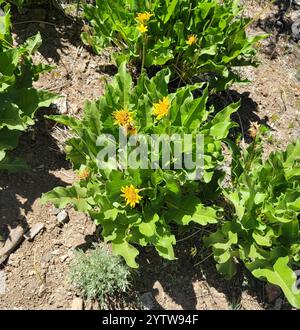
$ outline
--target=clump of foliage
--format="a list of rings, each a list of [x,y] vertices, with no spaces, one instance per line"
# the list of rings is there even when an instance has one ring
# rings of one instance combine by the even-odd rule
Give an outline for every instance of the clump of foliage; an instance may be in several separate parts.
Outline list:
[[[6,152],[13,149],[17,146],[19,137],[29,126],[34,124],[33,118],[36,111],[39,107],[49,106],[55,97],[54,94],[44,91],[38,91],[32,87],[32,82],[38,79],[39,74],[43,72],[51,69],[51,67],[39,64],[34,66],[31,57],[40,45],[42,40],[39,34],[29,39],[22,45],[14,47],[11,32],[10,7],[6,5],[3,13],[0,17],[0,170],[8,170],[13,171],[23,169],[25,165],[22,161],[9,157]],[[0,6],[4,1],[0,0]]]
[[[85,253],[81,250],[77,250],[70,266],[70,272],[69,274],[70,280],[85,298],[98,301],[102,308],[107,308],[107,299],[112,297],[117,294],[124,293],[128,291],[130,287],[130,277],[131,275],[129,267],[125,264],[121,258],[112,254],[103,244],[99,245],[95,245],[94,248]]]
[[[297,274],[293,271],[300,270],[300,231],[299,227],[300,219],[300,140],[288,146],[286,150],[272,153],[266,161],[262,161],[262,149],[258,135],[254,141],[242,155],[238,149],[234,147],[232,171],[233,188],[224,190],[224,194],[233,208],[233,216],[220,224],[220,228],[206,239],[206,244],[212,247],[218,270],[229,279],[236,273],[236,262],[240,259],[256,278],[265,279],[271,283],[280,286],[291,305],[300,308],[300,292],[296,286]]]
[[[223,161],[222,142],[227,136],[230,128],[235,125],[230,119],[230,115],[238,109],[240,103],[234,103],[212,116],[214,108],[207,109],[208,89],[200,85],[189,86],[178,89],[175,93],[169,94],[168,87],[170,73],[168,69],[163,70],[150,80],[144,72],[133,87],[131,75],[126,71],[126,64],[123,63],[113,81],[107,85],[105,94],[97,102],[86,102],[84,115],[81,120],[70,116],[49,116],[54,120],[69,127],[75,136],[66,142],[67,157],[78,172],[79,180],[70,187],[59,187],[44,195],[42,200],[52,202],[61,209],[69,203],[73,204],[77,210],[88,212],[95,221],[103,228],[102,233],[106,241],[111,241],[114,252],[123,256],[130,267],[138,267],[135,259],[140,251],[132,244],[138,244],[142,246],[153,245],[161,256],[170,260],[175,259],[173,247],[177,240],[172,232],[172,226],[186,226],[192,221],[204,225],[217,222],[217,210],[204,205],[199,197],[205,184],[210,184],[212,191],[218,167]],[[188,180],[195,172],[186,168],[176,170],[172,169],[132,168],[100,169],[97,162],[97,155],[103,151],[103,146],[97,146],[97,137],[104,133],[118,136],[120,125],[130,136],[139,133],[145,133],[145,135],[168,133],[167,135],[187,133],[194,134],[201,133],[204,137],[203,147],[204,157],[203,176],[201,181]],[[194,155],[196,151],[196,140],[184,146],[184,150],[189,150]],[[202,95],[195,98],[191,92],[202,87]],[[136,145],[128,148],[128,153],[139,149]],[[171,163],[175,163],[175,155],[171,154]],[[130,117],[130,122],[121,122],[125,119]],[[116,149],[122,148],[117,141]],[[148,159],[151,159],[150,151],[148,148]]]
[[[256,65],[254,44],[266,36],[247,37],[245,29],[250,20],[241,16],[241,9],[236,0],[221,1],[217,0],[191,0],[145,1],[119,0],[115,1],[103,0],[96,0],[94,5],[84,5],[84,15],[90,24],[82,34],[82,40],[93,48],[97,53],[101,53],[107,46],[116,46],[118,50],[116,58],[117,64],[124,60],[132,61],[142,68],[150,68],[154,66],[162,67],[167,66],[171,68],[173,74],[184,82],[189,84],[194,78],[209,81],[212,87],[222,90],[239,79],[232,69],[239,66]]]

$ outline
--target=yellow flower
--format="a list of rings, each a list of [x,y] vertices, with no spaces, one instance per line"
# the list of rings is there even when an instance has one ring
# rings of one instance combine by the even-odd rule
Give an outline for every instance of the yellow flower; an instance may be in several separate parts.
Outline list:
[[[133,209],[137,203],[138,205],[139,201],[143,198],[138,194],[140,191],[140,190],[136,188],[132,185],[128,186],[126,186],[121,188],[121,192],[122,192],[121,196],[124,197],[124,198],[126,202],[126,206],[129,204]]]
[[[78,174],[78,178],[81,180],[84,180],[88,178],[90,175],[89,171],[86,169],[81,170]]]
[[[146,26],[143,24],[139,25],[138,28],[139,32],[143,34],[143,33],[148,32],[148,30],[147,26]]]
[[[164,98],[157,103],[154,103],[153,107],[154,107],[153,113],[156,117],[158,120],[168,115],[170,107],[170,102],[168,98],[169,97],[162,97]]]
[[[126,127],[130,125],[132,125],[131,124],[133,120],[132,113],[128,111],[128,110],[126,107],[125,109],[119,110],[113,112],[113,115],[115,119],[115,121],[114,123],[120,126]]]
[[[196,35],[194,34],[189,36],[188,37],[188,38],[186,42],[187,44],[191,46],[192,45],[196,44],[196,43],[198,39]]]
[[[143,24],[147,23],[153,14],[150,14],[149,12],[146,12],[142,13],[138,13],[136,18],[139,22],[139,23]]]

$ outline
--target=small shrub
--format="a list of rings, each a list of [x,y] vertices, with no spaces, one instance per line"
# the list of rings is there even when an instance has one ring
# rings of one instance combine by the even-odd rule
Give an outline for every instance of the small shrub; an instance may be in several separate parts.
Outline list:
[[[204,240],[212,248],[219,272],[230,279],[236,272],[236,264],[238,260],[242,261],[255,277],[266,280],[271,283],[280,286],[291,305],[300,308],[300,292],[297,286],[297,274],[300,268],[300,231],[299,227],[300,219],[300,140],[289,145],[286,150],[273,152],[266,161],[262,161],[262,149],[258,136],[244,153],[240,154],[238,149],[234,147],[232,168],[233,188],[224,189],[224,195],[232,206],[233,211],[230,217],[219,224],[219,229]]]
[[[202,84],[180,88],[174,93],[169,93],[168,88],[170,73],[168,69],[161,70],[156,76],[150,79],[143,73],[134,87],[131,75],[126,71],[126,63],[123,63],[113,81],[107,85],[105,94],[96,102],[87,102],[83,119],[62,115],[49,117],[54,120],[71,128],[75,136],[66,142],[66,152],[74,167],[78,172],[78,180],[71,187],[58,187],[43,196],[42,202],[50,201],[60,208],[70,204],[80,211],[88,212],[98,225],[102,227],[102,234],[106,241],[111,241],[114,252],[123,256],[130,267],[137,268],[136,258],[139,252],[134,243],[142,246],[153,245],[161,257],[171,260],[176,259],[173,247],[177,242],[172,230],[178,226],[187,226],[192,222],[204,225],[217,222],[217,210],[205,204],[205,199],[200,197],[205,183],[210,186],[210,191],[214,192],[217,170],[223,160],[222,143],[227,136],[230,128],[235,126],[230,117],[239,107],[239,102],[231,104],[213,116],[213,107],[207,107],[208,91]],[[108,149],[100,143],[98,137],[104,134],[117,138],[112,144],[118,151],[122,150],[122,142],[118,140],[119,129],[125,130],[132,142],[128,147],[129,158],[136,152],[141,144],[150,140],[153,134],[161,136],[167,144],[169,139],[164,134],[181,136],[186,133],[195,138],[185,142],[179,156],[170,147],[169,167],[135,166],[121,167],[120,157],[109,156],[111,167],[105,168],[99,166],[98,158]],[[196,134],[203,136],[203,174],[201,180],[192,180],[199,169],[187,167],[183,164],[182,168],[175,167],[175,162],[184,156],[185,151],[196,157],[197,149]],[[153,151],[145,146],[146,165],[150,163],[151,157],[155,154],[159,159],[159,165],[167,161],[162,158],[162,152]],[[196,98],[193,93],[196,89],[203,94]],[[106,135],[105,140],[109,143],[113,139],[108,139]]]
[[[109,252],[107,247],[103,245],[95,245],[94,248],[85,253],[81,250],[75,252],[75,256],[70,268],[70,280],[85,298],[92,300],[97,300],[102,308],[107,308],[107,299],[117,294],[125,292],[130,288],[130,270],[120,257],[116,256]]]
[[[150,68],[154,66],[162,67],[167,66],[171,68],[173,76],[186,83],[190,83],[193,78],[210,81],[210,86],[222,90],[240,78],[231,69],[241,66],[255,65],[255,51],[252,45],[266,36],[262,35],[251,37],[246,36],[246,28],[250,20],[242,17],[240,8],[235,0],[220,1],[216,0],[191,0],[147,1],[117,0],[113,1],[107,0],[96,0],[94,5],[86,5],[83,13],[91,26],[86,26],[82,34],[82,40],[93,48],[97,53],[101,53],[107,46],[116,46],[117,50],[115,58],[118,64],[125,60],[132,61],[141,68]]]

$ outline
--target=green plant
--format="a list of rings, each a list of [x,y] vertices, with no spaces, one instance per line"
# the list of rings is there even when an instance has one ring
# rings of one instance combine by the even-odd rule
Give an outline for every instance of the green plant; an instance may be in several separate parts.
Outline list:
[[[299,228],[300,216],[300,140],[292,144],[283,152],[279,151],[272,153],[266,161],[262,161],[262,150],[258,135],[242,156],[237,148],[232,145],[233,155],[232,173],[233,183],[233,188],[224,189],[224,195],[233,207],[233,215],[227,220],[223,221],[218,230],[205,239],[205,243],[212,247],[218,270],[228,278],[232,277],[235,273],[237,260],[241,260],[256,278],[263,278],[273,284],[280,286],[291,305],[300,308],[300,292],[297,288],[296,283],[297,276],[294,271],[300,269],[300,232]]]
[[[25,166],[23,162],[17,159],[13,159],[7,155],[7,151],[14,149],[18,145],[18,140],[23,131],[29,126],[34,124],[33,118],[36,111],[39,107],[49,106],[55,97],[54,94],[44,91],[38,91],[32,87],[32,82],[38,79],[38,75],[43,72],[51,70],[51,67],[42,64],[34,65],[32,61],[31,56],[41,44],[41,37],[39,34],[29,39],[22,45],[18,46],[14,46],[11,34],[11,29],[10,10],[9,5],[5,5],[3,16],[0,16],[0,170],[8,170],[13,171],[23,169]],[[4,1],[0,0],[0,6]]]
[[[42,202],[50,201],[60,208],[70,203],[78,210],[88,212],[95,221],[102,226],[102,234],[106,241],[111,241],[114,252],[123,256],[130,267],[138,267],[135,260],[139,252],[133,244],[138,244],[142,246],[153,245],[161,256],[171,260],[175,258],[173,248],[176,240],[172,231],[172,227],[187,225],[192,221],[203,225],[217,222],[217,210],[202,203],[200,197],[209,197],[207,191],[214,192],[214,185],[221,173],[217,168],[223,162],[222,141],[228,135],[229,129],[235,125],[230,119],[230,115],[238,109],[239,102],[230,105],[213,116],[213,107],[207,110],[208,88],[203,88],[202,84],[180,88],[175,93],[169,94],[167,89],[171,71],[167,69],[163,70],[150,80],[144,72],[133,87],[131,75],[126,72],[126,64],[123,63],[113,81],[107,85],[105,94],[97,102],[86,102],[83,119],[66,116],[49,116],[53,120],[70,127],[75,136],[66,142],[67,156],[77,171],[79,180],[70,187],[58,187],[42,196]],[[203,146],[203,180],[188,180],[195,175],[195,170],[185,168],[174,170],[174,164],[176,160],[175,153],[171,149],[170,169],[154,168],[122,168],[117,163],[117,168],[100,169],[97,157],[107,148],[97,144],[98,137],[104,133],[117,137],[120,129],[131,137],[138,133],[149,139],[152,135],[166,133],[169,137],[176,133],[180,136],[184,133],[193,135],[200,134],[204,137]],[[184,151],[195,155],[197,148],[195,139],[184,144]],[[138,140],[136,145],[128,146],[128,153],[137,152],[143,140]],[[110,142],[119,152],[123,146],[117,142]],[[202,96],[195,98],[192,92],[200,92],[202,87]],[[151,159],[151,149],[147,149],[146,158]],[[109,160],[114,164],[115,161],[112,156]],[[112,137],[106,137],[106,141],[111,141]],[[159,151],[159,162],[163,161]]]
[[[194,78],[209,81],[211,86],[221,90],[239,79],[232,69],[237,66],[256,65],[254,44],[266,35],[261,35],[253,37],[247,37],[245,30],[249,20],[241,16],[241,11],[236,0],[227,0],[221,2],[217,0],[191,0],[145,1],[119,0],[115,1],[101,0],[96,0],[95,5],[85,5],[84,14],[91,26],[85,26],[82,36],[82,40],[93,48],[97,53],[101,53],[107,46],[116,46],[118,50],[115,58],[118,63],[126,59],[137,63],[140,68],[145,68],[168,66],[172,71],[174,77],[180,77],[180,80],[189,84]]]
[[[131,274],[129,269],[120,257],[113,255],[104,244],[99,245],[94,245],[94,248],[85,253],[81,250],[75,252],[74,258],[70,266],[69,279],[84,297],[90,300],[97,300],[102,308],[107,308],[107,299],[112,297],[117,294],[125,292],[130,289],[130,278]]]

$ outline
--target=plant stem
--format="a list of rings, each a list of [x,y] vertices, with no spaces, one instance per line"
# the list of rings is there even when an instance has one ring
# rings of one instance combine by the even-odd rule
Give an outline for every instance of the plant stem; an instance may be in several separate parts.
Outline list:
[[[142,57],[142,61],[141,70],[141,74],[144,70],[145,59],[146,45],[146,39],[147,38],[143,37],[143,42]]]

